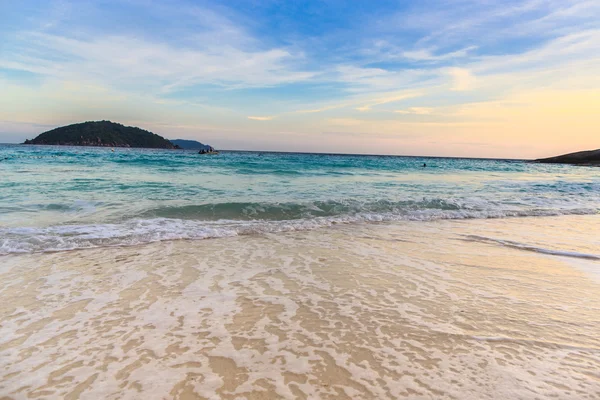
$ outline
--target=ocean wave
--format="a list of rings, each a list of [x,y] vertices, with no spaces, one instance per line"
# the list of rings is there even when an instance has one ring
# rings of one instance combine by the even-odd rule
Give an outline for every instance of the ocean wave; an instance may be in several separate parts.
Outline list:
[[[253,220],[229,219],[207,220],[160,217],[156,218],[134,219],[118,223],[63,225],[44,227],[32,227],[0,228],[0,254],[49,252],[101,247],[128,246],[161,241],[176,240],[195,240],[257,234],[277,233],[310,230],[341,224],[390,222],[399,221],[427,221],[447,219],[479,219],[538,216],[577,215],[596,214],[598,210],[580,209],[563,211],[555,210],[520,210],[490,211],[459,209],[431,209],[427,209],[380,212],[364,212],[331,216],[276,220],[251,219]],[[597,256],[569,253],[570,255],[588,258]],[[536,249],[540,252],[554,252],[554,250]],[[524,249],[533,251],[534,248],[525,246]],[[564,252],[556,255],[568,255]]]
[[[391,214],[399,216],[426,211],[474,211],[486,209],[487,204],[466,203],[458,200],[424,199],[420,201],[396,201],[380,200],[376,201],[344,200],[311,201],[303,202],[274,202],[270,203],[252,202],[231,202],[194,205],[157,207],[143,212],[137,216],[142,219],[159,217],[164,218],[214,220],[228,219],[233,220],[257,220],[278,221],[365,214]]]

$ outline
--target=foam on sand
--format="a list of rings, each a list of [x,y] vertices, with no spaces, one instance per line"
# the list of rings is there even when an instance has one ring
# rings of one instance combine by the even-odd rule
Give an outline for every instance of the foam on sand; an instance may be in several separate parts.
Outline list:
[[[463,399],[520,398],[590,399],[600,397],[600,289],[598,281],[565,262],[565,258],[477,241],[456,240],[471,235],[528,241],[511,233],[529,228],[530,240],[550,222],[567,228],[585,221],[589,231],[600,232],[599,217],[563,217],[540,223],[525,220],[467,221],[342,226],[313,231],[233,237],[212,240],[164,242],[121,248],[97,248],[80,251],[2,256],[0,272],[0,397],[23,398],[181,398],[458,398]],[[585,243],[570,250],[587,253]]]

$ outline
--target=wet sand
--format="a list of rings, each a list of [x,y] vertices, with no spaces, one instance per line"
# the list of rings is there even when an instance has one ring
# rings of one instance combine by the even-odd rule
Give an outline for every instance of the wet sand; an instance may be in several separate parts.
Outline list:
[[[118,399],[315,398],[508,399],[600,399],[600,216],[571,217],[422,222],[370,225],[347,225],[313,231],[192,241],[164,242],[135,247],[103,248],[57,253],[0,256],[0,398],[27,399]]]

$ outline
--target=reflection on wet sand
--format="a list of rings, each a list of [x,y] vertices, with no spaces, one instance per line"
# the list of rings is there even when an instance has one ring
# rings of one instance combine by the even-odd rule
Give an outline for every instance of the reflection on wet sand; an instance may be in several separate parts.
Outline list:
[[[600,397],[600,285],[600,263],[592,258],[570,258],[504,246],[498,239],[541,247],[557,246],[588,255],[600,230],[599,217],[564,217],[510,220],[358,225],[306,232],[197,241],[166,242],[126,248],[101,248],[82,251],[3,256],[0,260],[0,396],[17,399],[38,398],[96,399],[103,398],[195,399],[200,398],[441,398],[478,399],[531,398],[592,399]],[[564,231],[575,228],[585,222],[588,240],[571,233],[572,243],[552,242],[544,234],[549,223]],[[469,240],[469,235],[497,240]]]

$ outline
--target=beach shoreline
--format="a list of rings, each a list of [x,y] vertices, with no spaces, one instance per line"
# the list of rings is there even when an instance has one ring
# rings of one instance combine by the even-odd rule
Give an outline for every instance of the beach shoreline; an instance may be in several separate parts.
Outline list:
[[[2,256],[0,275],[0,368],[0,394],[14,398],[171,398],[459,398],[463,399],[530,398],[591,398],[600,395],[600,342],[595,334],[600,326],[600,262],[593,257],[600,231],[600,216],[564,216],[556,217],[344,225],[302,232],[242,236],[208,240],[159,242],[138,246]]]

